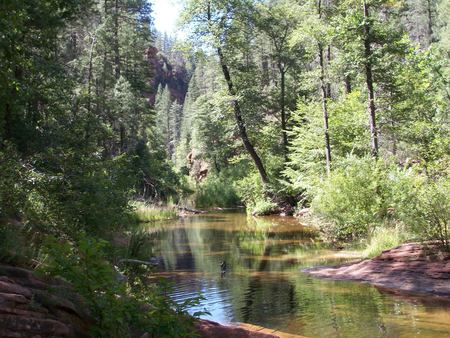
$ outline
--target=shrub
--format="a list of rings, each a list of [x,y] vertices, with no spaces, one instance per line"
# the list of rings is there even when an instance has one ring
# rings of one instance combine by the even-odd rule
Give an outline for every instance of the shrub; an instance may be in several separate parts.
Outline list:
[[[0,221],[0,262],[7,264],[10,264],[18,266],[28,266],[32,265],[33,260],[37,255],[38,250],[34,244],[29,241],[29,235],[25,226],[14,224],[2,224]]]
[[[438,240],[445,249],[450,250],[450,180],[446,177],[435,180],[427,179],[417,190],[415,203],[415,212],[408,217],[407,219],[413,230],[417,234],[422,237],[432,240]]]
[[[450,191],[450,180],[445,176],[433,179],[425,174],[420,167],[403,169],[398,167],[395,163],[390,165],[382,160],[377,161],[370,158],[358,158],[351,156],[338,164],[335,163],[336,169],[317,187],[312,203],[313,212],[325,221],[323,228],[329,236],[339,239],[367,237],[375,230],[375,242],[379,240],[384,236],[393,237],[393,232],[382,231],[377,235],[376,228],[390,224],[401,225],[411,234],[420,239],[437,240],[445,247],[449,247]]]
[[[328,221],[332,221],[332,226],[325,229],[330,236],[342,239],[349,238],[355,238],[368,235],[370,231],[379,223],[386,209],[385,200],[385,175],[376,161],[370,158],[358,158],[351,156],[336,169],[320,184],[311,205],[314,212],[321,217]]]
[[[22,215],[23,209],[29,189],[30,189],[29,184],[30,176],[25,166],[21,162],[18,154],[12,145],[7,144],[5,148],[0,150],[0,173],[1,177],[0,182],[0,218],[20,218]]]
[[[215,207],[235,207],[239,205],[241,201],[237,194],[232,182],[232,179],[217,176],[213,175],[206,178],[206,180],[198,184],[194,198],[194,202],[196,207],[202,208]]]
[[[252,173],[247,176],[243,178],[236,183],[236,187],[238,194],[245,205],[248,213],[256,215],[262,215],[269,214],[273,210],[276,205],[269,200],[267,196],[267,192],[261,181],[260,176],[256,173]]]
[[[251,213],[256,216],[270,215],[276,212],[278,208],[277,204],[269,200],[258,200],[254,206],[253,207]]]
[[[411,232],[421,239],[438,240],[443,247],[449,248],[450,191],[450,180],[446,177],[432,178],[419,171],[419,168],[412,168],[405,170],[391,170],[388,176],[389,196],[389,216],[396,221],[406,225]]]

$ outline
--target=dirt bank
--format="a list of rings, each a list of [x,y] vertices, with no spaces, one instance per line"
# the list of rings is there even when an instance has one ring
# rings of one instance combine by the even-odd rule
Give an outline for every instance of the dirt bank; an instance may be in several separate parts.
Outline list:
[[[302,270],[302,271],[318,277],[334,279],[335,280],[350,280],[367,282],[376,286],[399,291],[416,294],[431,294],[450,298],[450,254],[440,251],[436,246],[432,245],[425,246],[417,243],[409,243],[383,252],[382,254],[372,259],[335,267],[318,267]]]

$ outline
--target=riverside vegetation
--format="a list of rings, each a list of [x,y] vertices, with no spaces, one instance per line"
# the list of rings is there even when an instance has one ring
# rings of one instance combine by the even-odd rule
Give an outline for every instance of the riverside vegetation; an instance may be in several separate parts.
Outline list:
[[[145,281],[146,267],[118,263],[126,259],[148,259],[151,250],[145,243],[145,232],[135,222],[174,217],[174,211],[153,212],[134,201],[158,204],[192,204],[200,208],[246,206],[248,212],[257,215],[294,212],[305,208],[328,240],[346,242],[365,241],[369,257],[407,240],[438,241],[444,249],[449,249],[450,189],[449,171],[450,131],[449,125],[450,37],[449,0],[409,0],[405,1],[361,0],[320,1],[186,0],[181,22],[190,39],[182,42],[154,31],[152,20],[152,4],[144,0],[62,0],[40,1],[2,1],[0,11],[0,262],[27,267],[68,280],[86,299],[96,322],[92,333],[97,336],[126,337],[136,328],[159,337],[187,336],[193,332],[190,318],[185,314],[189,302],[179,305],[165,297],[167,285]],[[126,283],[119,281],[117,269],[129,277]]]

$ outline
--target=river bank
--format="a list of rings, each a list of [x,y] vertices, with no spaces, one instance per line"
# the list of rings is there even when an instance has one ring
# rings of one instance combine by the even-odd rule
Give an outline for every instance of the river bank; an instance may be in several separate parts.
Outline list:
[[[439,250],[437,246],[433,245],[424,245],[416,243],[408,243],[386,251],[373,259],[365,260],[355,263],[351,263],[339,266],[329,267],[321,266],[301,270],[316,277],[338,280],[347,280],[367,282],[376,286],[408,293],[419,294],[430,294],[450,298],[450,254]]]

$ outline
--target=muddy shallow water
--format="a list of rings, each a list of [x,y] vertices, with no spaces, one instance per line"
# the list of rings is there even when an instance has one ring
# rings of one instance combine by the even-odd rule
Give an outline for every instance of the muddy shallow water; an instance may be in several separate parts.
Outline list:
[[[167,277],[174,282],[172,297],[179,302],[201,294],[205,298],[200,305],[191,307],[191,313],[205,309],[211,313],[204,318],[222,323],[243,322],[280,330],[285,332],[313,337],[450,337],[450,303],[431,297],[424,298],[399,296],[384,292],[372,286],[361,283],[317,279],[299,271],[303,268],[321,265],[333,265],[357,259],[354,254],[332,250],[319,242],[313,229],[301,225],[292,217],[267,217],[253,218],[241,213],[221,213],[195,216],[165,224],[157,231],[153,229],[153,254],[160,257],[164,271],[154,275]],[[225,259],[227,266],[226,272],[221,274],[220,263]]]

